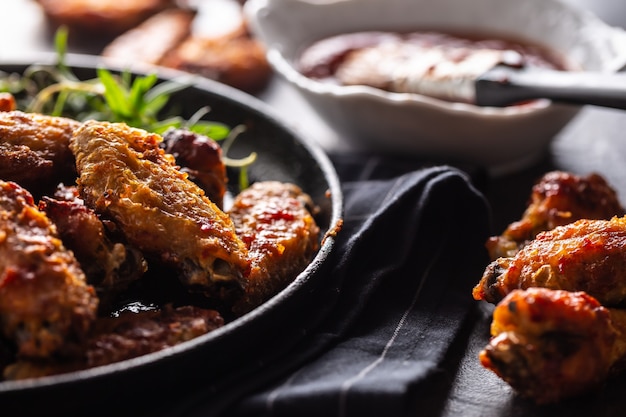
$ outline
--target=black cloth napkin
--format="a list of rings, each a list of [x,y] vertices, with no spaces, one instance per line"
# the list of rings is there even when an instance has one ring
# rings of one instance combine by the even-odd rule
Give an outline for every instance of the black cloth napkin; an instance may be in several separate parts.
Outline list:
[[[409,162],[361,156],[330,155],[341,179],[345,206],[344,225],[334,250],[328,292],[334,296],[320,299],[320,324],[309,331],[289,353],[269,362],[259,358],[258,365],[244,380],[221,387],[218,381],[204,399],[202,393],[170,414],[193,417],[223,416],[360,416],[398,416],[410,414],[418,408],[424,416],[429,409],[437,416],[436,406],[432,401],[440,384],[449,383],[455,370],[446,368],[456,344],[463,348],[463,326],[475,305],[470,292],[488,262],[484,244],[489,234],[490,213],[488,204],[468,173],[451,166],[424,166]]]

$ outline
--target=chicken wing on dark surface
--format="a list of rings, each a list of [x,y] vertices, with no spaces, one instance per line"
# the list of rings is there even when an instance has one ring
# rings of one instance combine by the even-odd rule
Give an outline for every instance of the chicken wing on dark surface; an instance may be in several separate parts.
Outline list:
[[[482,364],[503,379],[521,395],[541,404],[557,402],[566,398],[589,392],[598,387],[620,366],[626,352],[626,311],[606,308],[586,293],[540,288],[530,288],[526,290],[514,290],[499,303],[494,311],[491,329],[492,338],[487,347],[481,351],[479,357]]]
[[[45,357],[71,354],[82,342],[89,332],[96,317],[98,302],[94,289],[86,283],[86,278],[73,253],[65,248],[57,235],[56,228],[42,211],[38,210],[30,193],[15,183],[0,180],[0,333],[14,348],[18,357]]]
[[[42,192],[45,187],[50,186],[54,187],[57,183],[68,179],[73,183],[75,175],[74,159],[69,147],[69,142],[74,130],[80,126],[80,122],[67,118],[50,116],[34,113],[25,113],[17,110],[8,112],[0,112],[0,179],[16,182],[34,194]]]
[[[180,271],[181,281],[189,288],[205,293],[210,297],[230,293],[231,287],[239,287],[249,268],[248,251],[241,239],[237,236],[231,219],[218,207],[206,197],[202,189],[188,179],[186,174],[179,171],[172,156],[167,154],[159,147],[163,137],[124,124],[90,121],[82,125],[73,136],[70,146],[75,155],[79,175],[78,184],[80,195],[86,204],[102,216],[114,222],[130,244],[143,251],[145,255],[155,257]]]
[[[246,280],[244,297],[235,305],[235,311],[240,314],[248,311],[259,305],[283,288],[297,276],[306,266],[319,246],[319,228],[314,219],[315,208],[312,199],[297,186],[293,184],[274,181],[256,182],[237,195],[229,214],[233,220],[238,234],[248,247],[251,261],[251,271]]]
[[[583,219],[539,234],[513,257],[496,259],[487,266],[482,278],[473,290],[473,295],[476,300],[483,300],[495,304],[514,289],[523,289],[531,287],[541,287],[574,291],[585,291],[606,306],[614,306],[626,301],[626,217],[613,217],[609,220],[595,220]]]
[[[4,372],[6,379],[15,380],[58,374],[105,365],[133,358],[174,346],[202,335],[223,326],[224,320],[217,311],[189,306],[174,307],[166,306],[161,310],[134,312],[123,312],[118,316],[99,319],[95,324],[93,334],[85,344],[84,350],[75,356],[64,361],[54,360],[21,360],[9,365]]]
[[[553,171],[546,174],[533,186],[528,206],[521,219],[510,224],[500,236],[491,237],[487,242],[486,246],[492,260],[502,257],[513,257],[517,251],[536,236],[540,232],[553,229],[554,227],[564,225],[580,219],[609,219],[614,216],[620,216],[626,213],[619,200],[616,192],[601,175],[593,173],[586,176],[581,176],[561,171]]]

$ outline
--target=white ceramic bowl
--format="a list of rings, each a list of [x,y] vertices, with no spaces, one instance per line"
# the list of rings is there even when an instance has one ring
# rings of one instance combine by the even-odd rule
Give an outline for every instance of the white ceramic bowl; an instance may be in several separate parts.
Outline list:
[[[551,140],[580,110],[579,106],[558,105],[545,100],[538,101],[531,106],[516,106],[504,108],[481,108],[468,104],[447,102],[416,94],[392,93],[365,86],[337,86],[307,78],[297,71],[295,65],[302,51],[313,42],[337,34],[370,30],[395,31],[429,29],[467,33],[477,32],[498,35],[539,44],[561,52],[567,60],[579,64],[584,70],[616,72],[626,65],[626,32],[608,25],[592,14],[575,8],[560,0],[247,0],[244,11],[252,31],[267,47],[269,61],[276,71],[300,92],[303,96],[341,137],[353,143],[387,152],[395,152],[446,161],[478,164],[496,173],[517,169],[535,160],[545,152]]]

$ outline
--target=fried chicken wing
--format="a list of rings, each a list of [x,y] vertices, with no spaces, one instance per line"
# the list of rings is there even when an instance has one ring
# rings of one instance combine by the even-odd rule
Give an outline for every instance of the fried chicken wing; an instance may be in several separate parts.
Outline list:
[[[33,193],[42,189],[44,185],[54,185],[63,180],[69,178],[73,181],[75,176],[74,159],[68,145],[74,130],[80,126],[80,122],[67,118],[50,116],[34,113],[26,113],[17,111],[0,112],[0,179],[16,182]]]
[[[212,296],[228,287],[240,285],[242,278],[248,271],[248,251],[241,239],[236,235],[234,225],[229,217],[205,196],[201,188],[187,178],[186,174],[179,171],[171,156],[166,154],[159,146],[163,137],[124,124],[92,121],[84,124],[76,131],[71,141],[70,146],[75,155],[79,176],[78,185],[80,194],[86,205],[101,215],[114,221],[129,243],[143,251],[146,255],[155,257],[179,270],[182,282],[187,286]]]
[[[125,289],[130,283],[140,278],[147,269],[147,264],[141,252],[123,243],[111,240],[103,224],[94,211],[86,207],[80,199],[62,200],[44,196],[39,203],[39,209],[45,212],[57,228],[59,236],[66,247],[72,251],[81,265],[89,283],[96,287],[100,296]]]
[[[618,336],[624,338],[624,334],[615,329],[611,320],[611,313],[596,300],[585,293],[541,288],[530,288],[526,290],[515,290],[506,296],[494,311],[491,329],[492,338],[489,344],[479,355],[481,364],[495,373],[509,384],[522,396],[530,398],[539,403],[550,403],[587,392],[599,386],[609,375],[612,367],[624,353],[615,347]]]
[[[546,174],[533,186],[528,206],[521,219],[510,224],[501,235],[492,237],[487,241],[486,246],[492,260],[502,257],[513,257],[517,251],[536,236],[539,232],[544,231],[582,219],[609,219],[614,216],[620,216],[625,214],[616,192],[603,177],[595,173],[583,176],[561,171],[553,171]]]
[[[163,141],[161,146],[169,154],[173,155],[182,172],[188,173],[190,179],[200,186],[204,191],[209,199],[222,209],[228,180],[226,171],[226,167],[222,157],[222,149],[216,141],[206,136],[184,129],[169,129],[163,135]]]
[[[525,246],[513,257],[499,258],[488,265],[480,281],[473,289],[473,295],[476,300],[484,300],[494,304],[498,302],[511,291],[518,288],[541,287],[574,291],[584,291],[596,298],[604,305],[610,307],[622,303],[626,298],[626,216],[603,220],[594,220],[584,219],[538,234],[536,238]]]
[[[248,311],[264,302],[294,279],[296,275],[304,269],[319,246],[319,229],[312,215],[315,209],[312,199],[297,186],[293,184],[274,181],[256,182],[236,196],[233,206],[229,211],[239,235],[248,247],[251,261],[251,271],[246,281],[244,297],[237,303],[234,310],[240,314]]]
[[[15,346],[16,354],[20,357],[48,357],[54,354],[69,354],[81,343],[88,333],[96,317],[98,302],[93,287],[87,285],[85,276],[73,253],[65,248],[57,235],[56,229],[44,213],[38,210],[30,193],[15,183],[0,181],[0,333]]]
[[[5,370],[4,375],[6,379],[15,380],[38,377],[63,373],[105,365],[129,359],[168,348],[197,337],[223,326],[224,320],[216,310],[204,309],[192,306],[173,307],[168,305],[162,310],[136,312],[125,312],[117,317],[102,318],[97,321],[92,337],[86,342],[84,350],[78,355],[65,361],[21,360],[11,364]]]

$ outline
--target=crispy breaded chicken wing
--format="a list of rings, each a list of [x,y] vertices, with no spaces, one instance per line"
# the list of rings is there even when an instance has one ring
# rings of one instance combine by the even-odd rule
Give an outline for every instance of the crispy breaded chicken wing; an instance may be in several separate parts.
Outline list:
[[[480,281],[473,289],[473,295],[476,300],[484,300],[494,304],[498,302],[511,291],[518,288],[541,287],[574,291],[584,291],[596,298],[605,306],[614,306],[626,300],[626,217],[615,217],[610,220],[594,220],[584,219],[540,233],[536,238],[521,249],[513,258],[499,258],[488,265]]]
[[[248,247],[251,261],[251,271],[246,280],[244,297],[235,305],[235,311],[240,314],[248,311],[259,305],[283,288],[294,279],[296,275],[304,269],[319,246],[319,229],[313,217],[315,209],[312,199],[297,186],[293,184],[274,181],[256,182],[237,195],[229,213],[236,227],[237,232]]]
[[[79,346],[90,330],[96,315],[98,304],[94,289],[86,283],[86,278],[72,252],[66,249],[57,235],[56,229],[44,213],[38,210],[30,193],[15,183],[0,181],[0,332],[15,348],[18,357],[45,357],[69,354]]]
[[[613,367],[623,358],[626,335],[623,319],[616,324],[623,326],[616,329],[611,317],[621,313],[610,311],[600,305],[598,301],[583,292],[573,292],[540,288],[530,288],[526,290],[514,290],[504,298],[494,311],[491,329],[492,338],[489,344],[479,355],[482,365],[491,370],[513,387],[519,394],[540,403],[550,403],[587,392],[599,386],[609,375]]]
[[[155,257],[179,270],[182,282],[190,288],[201,291],[211,296],[233,286],[239,286],[243,277],[248,271],[248,251],[241,239],[236,235],[234,225],[229,217],[203,194],[202,189],[188,179],[186,175],[178,170],[171,156],[166,154],[159,146],[163,137],[124,124],[92,121],[83,124],[74,134],[70,146],[75,155],[79,176],[78,185],[80,194],[86,205],[105,217],[114,221],[129,243],[143,251],[146,255]]]
[[[600,174],[593,173],[586,176],[581,176],[561,171],[553,171],[547,173],[533,186],[529,203],[521,219],[510,224],[501,235],[492,237],[487,241],[486,246],[492,260],[502,257],[509,257],[514,256],[516,252],[540,232],[553,229],[554,227],[564,225],[580,219],[607,219],[625,214],[625,210],[621,205],[616,192]]]
[[[73,181],[75,176],[74,159],[69,147],[69,142],[74,130],[80,126],[80,122],[67,118],[50,116],[34,113],[25,113],[17,110],[8,112],[0,112],[0,179],[15,182],[28,189],[32,193],[39,191],[45,186],[54,185],[69,178]]]

